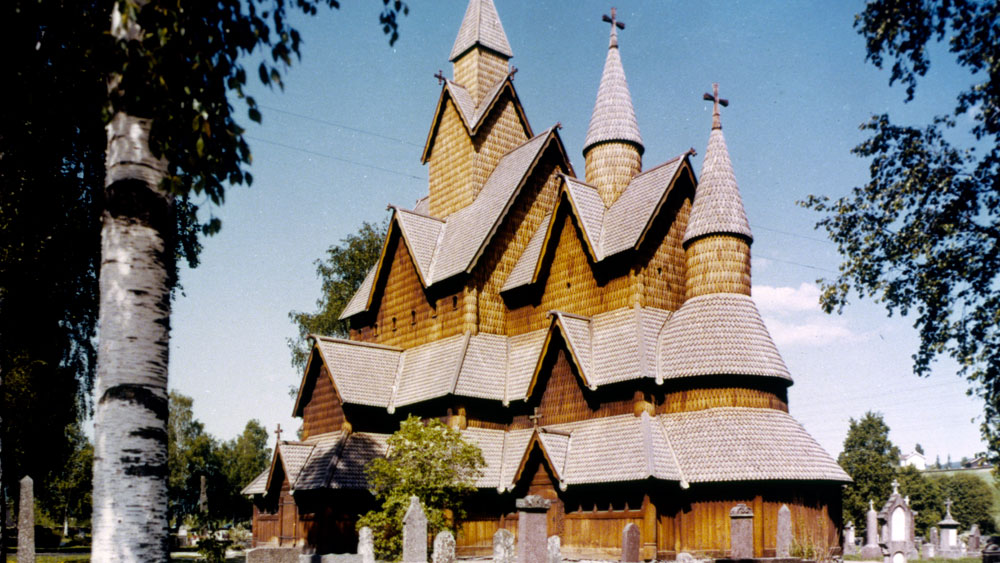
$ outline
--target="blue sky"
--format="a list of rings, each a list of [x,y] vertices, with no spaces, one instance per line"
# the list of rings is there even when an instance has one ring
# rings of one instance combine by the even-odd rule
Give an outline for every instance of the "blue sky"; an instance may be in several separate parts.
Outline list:
[[[834,246],[812,227],[820,216],[795,204],[810,193],[839,197],[867,180],[867,163],[849,153],[863,138],[857,126],[873,113],[889,112],[899,122],[923,123],[931,114],[951,110],[955,95],[970,79],[940,48],[932,51],[932,71],[919,85],[915,101],[905,105],[903,88],[888,88],[888,74],[864,62],[864,42],[851,27],[861,2],[695,2],[619,2],[621,54],[645,146],[645,169],[694,147],[700,154],[692,160],[699,170],[711,124],[711,105],[700,98],[716,81],[731,106],[723,110],[723,127],[753,233],[753,295],[795,380],[789,396],[791,412],[834,457],[839,453],[850,419],[871,410],[883,413],[894,441],[906,452],[921,442],[930,459],[969,456],[984,449],[977,432],[981,401],[969,397],[951,362],[941,361],[927,380],[913,376],[911,357],[918,343],[909,318],[888,317],[876,304],[855,299],[840,317],[819,311],[816,279],[835,275],[839,259]],[[169,386],[194,398],[195,414],[213,435],[226,439],[236,435],[252,417],[269,427],[298,428],[287,391],[302,375],[290,365],[287,340],[296,334],[287,312],[315,310],[320,288],[313,262],[365,221],[382,221],[388,202],[408,207],[426,192],[426,169],[418,162],[440,90],[433,76],[439,69],[452,76],[447,59],[467,1],[410,2],[411,14],[401,19],[401,39],[390,49],[377,24],[381,1],[345,2],[340,10],[295,19],[305,39],[302,61],[289,71],[284,92],[255,89],[265,117],[262,125],[246,124],[253,155],[253,188],[232,187],[215,215],[223,220],[222,233],[206,240],[201,267],[180,274],[185,293],[174,302]],[[609,26],[599,21],[610,5],[592,1],[519,3],[494,0],[514,53],[515,85],[535,132],[561,121],[561,136],[579,175],[584,170],[581,151],[606,52]]]

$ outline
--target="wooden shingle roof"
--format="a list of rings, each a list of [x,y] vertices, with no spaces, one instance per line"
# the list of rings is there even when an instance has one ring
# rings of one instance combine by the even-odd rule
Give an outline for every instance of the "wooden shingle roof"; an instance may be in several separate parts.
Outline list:
[[[644,149],[629,90],[619,52],[616,28],[612,24],[609,46],[596,100],[584,144],[584,154],[595,144],[611,141],[624,141],[636,145],[641,155]]]
[[[512,51],[492,0],[470,0],[456,39],[448,59],[453,61],[477,44],[496,52],[509,58],[513,56]]]
[[[667,321],[659,337],[656,377],[658,381],[686,377],[720,375],[737,375],[773,377],[791,381],[791,377],[751,297],[743,294],[727,293],[717,293],[690,298]]]
[[[752,242],[752,234],[737,183],[721,126],[712,128],[700,176],[683,242],[686,243],[698,237],[710,234],[733,234],[745,237]]]

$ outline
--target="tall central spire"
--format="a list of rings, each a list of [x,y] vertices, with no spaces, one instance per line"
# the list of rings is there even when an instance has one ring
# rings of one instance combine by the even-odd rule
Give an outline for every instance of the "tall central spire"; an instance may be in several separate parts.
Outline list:
[[[610,207],[627,186],[631,180],[641,169],[641,156],[644,149],[619,52],[617,30],[625,28],[625,24],[617,19],[616,9],[612,8],[610,16],[605,15],[602,20],[611,24],[609,46],[598,92],[583,150],[586,161],[586,181],[597,188],[606,206]]]
[[[477,106],[486,91],[507,75],[508,69],[508,60],[513,56],[512,51],[495,7],[492,0],[470,0],[457,36],[449,57],[454,66],[455,81],[468,90]]]

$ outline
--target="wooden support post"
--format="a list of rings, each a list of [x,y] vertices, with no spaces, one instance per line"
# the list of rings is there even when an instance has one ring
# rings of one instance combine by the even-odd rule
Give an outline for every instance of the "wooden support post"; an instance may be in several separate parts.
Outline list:
[[[655,560],[657,555],[657,547],[658,543],[657,532],[657,513],[655,504],[652,501],[648,492],[644,496],[642,505],[643,519],[641,530],[641,538],[642,542],[640,555],[643,560]]]
[[[763,500],[761,495],[757,495],[754,499],[754,513],[759,516],[754,518],[754,557],[764,557],[764,523],[765,517]]]

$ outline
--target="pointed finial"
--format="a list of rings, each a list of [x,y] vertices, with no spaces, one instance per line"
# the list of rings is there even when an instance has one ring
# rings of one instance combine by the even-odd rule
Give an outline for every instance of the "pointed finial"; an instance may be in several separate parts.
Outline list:
[[[721,129],[721,123],[719,106],[727,107],[729,103],[728,99],[723,99],[719,97],[718,88],[718,83],[713,83],[713,93],[711,94],[705,93],[702,98],[707,101],[714,101],[713,116],[713,129]]]
[[[443,74],[443,73],[439,68],[439,71],[434,76],[438,81],[439,85],[443,84],[446,79],[446,78]]]
[[[611,7],[611,16],[605,15],[602,16],[602,21],[606,22],[611,24],[611,36],[609,48],[612,47],[617,47],[617,29],[625,30],[625,23],[617,20],[616,7]]]
[[[873,501],[871,498],[869,501],[869,509],[870,511],[874,511],[874,508]]]
[[[952,519],[952,515],[951,514],[950,509],[953,503],[953,502],[950,498],[948,499],[947,499],[945,503],[946,507],[946,515],[945,519]]]
[[[279,422],[276,429],[275,433],[277,437],[277,441],[280,442],[281,435],[282,431],[282,429]]]

